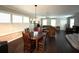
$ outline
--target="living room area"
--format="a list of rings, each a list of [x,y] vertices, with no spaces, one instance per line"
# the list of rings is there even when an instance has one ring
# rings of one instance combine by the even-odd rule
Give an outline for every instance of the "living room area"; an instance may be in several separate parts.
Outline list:
[[[79,5],[0,5],[0,20],[1,18],[0,23],[0,45],[3,45],[0,48],[0,52],[15,53],[29,53],[27,52],[32,53],[78,53],[79,51],[78,42],[79,44]],[[25,40],[28,39],[28,36],[26,32],[27,32],[30,31],[31,35],[29,40]],[[41,29],[40,33],[37,29],[34,29],[38,26],[36,25],[39,24],[38,28],[39,26]],[[32,37],[34,36],[38,35],[36,34],[40,34],[36,37]]]

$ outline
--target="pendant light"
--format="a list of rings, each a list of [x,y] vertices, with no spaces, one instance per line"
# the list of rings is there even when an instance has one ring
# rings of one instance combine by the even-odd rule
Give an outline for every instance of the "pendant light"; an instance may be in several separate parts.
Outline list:
[[[35,20],[37,15],[37,13],[36,15],[37,11],[37,5],[35,5]]]

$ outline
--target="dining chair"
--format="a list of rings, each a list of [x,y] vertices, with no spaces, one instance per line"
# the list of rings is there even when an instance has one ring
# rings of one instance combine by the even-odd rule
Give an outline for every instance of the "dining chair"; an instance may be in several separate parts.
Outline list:
[[[55,27],[48,27],[48,29],[47,36],[50,37],[55,37],[55,35],[57,31]]]
[[[33,46],[32,43],[31,38],[29,34],[30,33],[24,32],[22,32],[23,36],[24,44],[24,52],[32,52],[33,51],[32,46]]]
[[[44,52],[45,43],[44,39],[45,40],[44,36],[43,35],[40,39],[39,37],[38,44],[38,52]]]

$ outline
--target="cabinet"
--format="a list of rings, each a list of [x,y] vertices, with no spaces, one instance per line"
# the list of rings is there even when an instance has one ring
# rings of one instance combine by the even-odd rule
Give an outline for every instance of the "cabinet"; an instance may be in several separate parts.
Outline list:
[[[0,53],[8,53],[8,48],[7,41],[4,41],[0,42]]]

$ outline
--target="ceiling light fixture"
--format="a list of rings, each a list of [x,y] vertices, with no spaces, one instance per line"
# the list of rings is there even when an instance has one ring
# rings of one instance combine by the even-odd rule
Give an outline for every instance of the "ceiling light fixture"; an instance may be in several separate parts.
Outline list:
[[[35,23],[39,23],[37,21],[37,5],[33,5],[35,6]]]
[[[37,6],[36,4],[35,6],[35,19],[36,21],[37,12],[37,8],[36,10]]]

